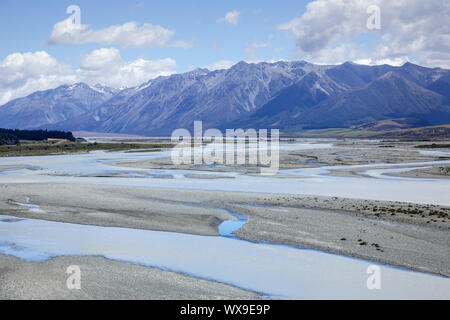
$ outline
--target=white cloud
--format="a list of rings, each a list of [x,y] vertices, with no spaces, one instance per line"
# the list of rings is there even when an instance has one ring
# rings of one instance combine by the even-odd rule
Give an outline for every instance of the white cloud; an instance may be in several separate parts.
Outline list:
[[[95,50],[88,54],[83,57],[80,65],[81,69],[86,70],[103,70],[107,68],[112,68],[121,63],[121,58],[119,50],[114,48],[100,48],[102,49]]]
[[[293,32],[297,41],[297,50],[300,57],[308,60],[329,63],[340,61],[370,59],[375,61],[386,59],[403,59],[407,57],[416,57],[421,64],[432,66],[450,67],[450,26],[448,22],[450,18],[450,4],[445,0],[424,1],[417,0],[315,0],[307,5],[306,12],[301,16],[279,26],[278,30],[289,30]],[[367,8],[372,5],[378,5],[381,11],[381,30],[368,30],[367,25],[368,15]],[[358,39],[369,34],[380,38],[374,49]]]
[[[48,40],[49,44],[73,44],[96,43],[103,45],[120,45],[125,48],[131,47],[134,48],[160,47],[178,47],[187,48],[193,44],[183,41],[171,41],[175,32],[157,25],[153,25],[149,23],[141,24],[134,22],[128,22],[122,25],[114,25],[104,29],[96,30],[89,29],[87,25],[73,23],[73,19],[69,18],[55,24]]]
[[[39,52],[14,53],[7,56],[4,60],[0,62],[0,73],[3,77],[0,77],[0,106],[12,99],[27,95],[35,91],[55,87],[65,83],[71,83],[76,81],[76,77],[71,70],[69,65],[59,62],[44,51],[37,51]]]
[[[235,63],[235,62],[227,60],[221,60],[205,66],[203,67],[206,68],[211,71],[219,70],[224,69],[228,69],[234,65]]]
[[[9,54],[0,64],[0,101],[0,106],[13,99],[25,96],[36,91],[55,88],[61,85],[82,82],[92,85],[99,83],[113,87],[120,88],[136,86],[156,77],[169,75],[175,73],[176,61],[170,58],[155,60],[138,59],[131,61],[125,61],[121,58],[119,50],[114,48],[102,48],[91,52],[83,57],[79,69],[74,69],[69,65],[54,58],[44,51]]]
[[[227,23],[235,25],[237,25],[241,16],[243,12],[242,11],[234,10],[227,13],[226,13],[225,17],[219,18],[217,21],[217,22],[222,23]]]
[[[93,84],[100,83],[117,88],[126,87],[131,87],[136,86],[153,78],[160,76],[166,76],[175,73],[176,61],[170,58],[158,60],[151,60],[139,59],[132,61],[123,61],[117,48],[103,48],[94,51],[84,56],[81,61],[80,67],[76,72],[80,80],[89,84]]]
[[[371,58],[365,59],[355,60],[354,62],[358,64],[367,65],[382,65],[386,64],[394,66],[401,66],[410,61],[411,60],[407,57],[399,57],[391,59],[389,58],[377,60],[369,59]]]

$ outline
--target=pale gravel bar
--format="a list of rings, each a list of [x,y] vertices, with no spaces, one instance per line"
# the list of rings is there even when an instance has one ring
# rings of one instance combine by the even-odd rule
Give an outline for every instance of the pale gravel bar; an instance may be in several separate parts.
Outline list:
[[[217,227],[221,221],[234,218],[225,209],[230,209],[246,216],[249,221],[235,234],[241,238],[253,241],[263,241],[316,249],[442,275],[450,277],[450,235],[450,217],[436,219],[418,214],[401,213],[396,210],[439,210],[450,214],[450,208],[383,201],[373,201],[327,197],[187,190],[112,186],[23,184],[0,186],[0,212],[11,216],[83,224],[178,232],[210,236],[218,235]],[[36,213],[7,201],[13,197],[17,201],[23,200],[27,195],[31,195],[31,201],[47,213]],[[393,216],[389,211],[381,212],[384,208],[396,211]],[[79,196],[84,200],[79,202]]]
[[[227,208],[247,217],[247,223],[234,234],[242,239],[258,242],[262,241],[324,251],[450,277],[450,208],[443,206],[319,196],[169,189],[150,187],[38,183],[0,184],[0,215],[91,225],[165,231],[206,236],[218,236],[218,225],[225,220],[235,219]],[[42,263],[28,263],[13,257],[0,255],[0,299],[258,299],[259,295],[227,285],[171,272],[113,261],[98,257],[58,257]],[[289,151],[281,153],[281,169],[316,167],[320,165],[345,165],[378,164],[381,169],[385,163],[421,162],[450,159],[446,156],[438,156],[415,149],[417,142],[387,142],[343,141],[328,149]],[[227,166],[193,168],[181,166],[177,168],[223,173],[204,176],[197,173],[187,174],[191,179],[215,179],[229,176],[222,172],[257,174],[256,168]],[[66,267],[73,264],[80,265],[84,278],[82,291],[68,291],[65,282],[67,278]],[[176,169],[167,160],[162,158],[139,161],[118,161],[113,163],[135,168]],[[405,173],[393,173],[392,175],[419,178],[449,178],[441,174],[437,165],[430,169],[420,169]],[[365,169],[343,169],[332,170],[331,176],[360,177]],[[10,165],[0,167],[0,172],[36,168]],[[38,211],[19,204],[28,202],[39,207]],[[293,178],[289,173],[277,178]]]
[[[40,263],[28,263],[13,257],[0,255],[0,299],[35,300],[123,300],[200,300],[244,299],[248,300],[258,299],[259,295],[226,284],[200,279],[177,273],[104,259],[99,257],[59,257]],[[66,283],[69,276],[66,272],[68,267],[74,265],[79,266],[81,271],[81,289],[69,290]]]

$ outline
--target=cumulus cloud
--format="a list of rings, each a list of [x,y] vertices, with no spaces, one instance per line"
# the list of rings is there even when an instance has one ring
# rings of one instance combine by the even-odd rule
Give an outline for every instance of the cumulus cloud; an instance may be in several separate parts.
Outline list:
[[[24,96],[38,90],[55,87],[64,83],[72,83],[76,81],[75,75],[67,64],[59,62],[44,51],[37,51],[39,52],[14,53],[7,56],[4,60],[0,62],[0,73],[3,77],[0,77],[0,106],[12,99]]]
[[[55,24],[48,40],[48,44],[74,44],[97,43],[103,45],[119,45],[125,48],[171,47],[178,47],[187,48],[193,44],[183,41],[172,41],[175,32],[160,26],[148,23],[142,24],[135,22],[130,22],[120,25],[115,25],[99,30],[92,30],[86,25],[74,23],[73,19],[69,18]]]
[[[228,69],[234,65],[235,63],[235,62],[227,60],[220,60],[206,66],[203,68],[206,68],[211,71],[219,70],[224,69]]]
[[[175,73],[176,61],[170,58],[155,60],[138,59],[131,61],[125,61],[121,58],[119,50],[114,48],[102,48],[91,52],[83,57],[79,69],[74,69],[68,64],[57,60],[45,51],[18,53],[9,54],[0,64],[0,101],[0,106],[13,99],[25,96],[36,91],[55,88],[61,85],[82,82],[92,85],[99,83],[113,87],[120,88],[136,86],[155,77],[169,75]]]
[[[217,22],[222,23],[227,23],[235,25],[237,25],[241,16],[243,12],[236,10],[234,10],[227,13],[226,13],[225,17],[219,18],[217,21]]]
[[[409,57],[416,57],[419,63],[430,66],[450,67],[450,26],[448,22],[450,18],[450,4],[445,0],[424,1],[420,0],[314,0],[307,5],[305,13],[301,16],[279,26],[278,30],[290,30],[296,37],[298,53],[302,58],[318,62],[333,63],[339,61],[369,59],[375,61],[390,59],[395,61],[400,59],[405,60]],[[366,12],[368,8],[374,5],[379,6],[381,14],[381,30],[368,30],[367,21],[371,15]],[[366,35],[372,35],[379,38],[375,47],[369,47],[360,39]]]
[[[355,60],[354,62],[358,64],[367,65],[382,65],[386,64],[394,66],[401,66],[410,61],[407,57],[397,57],[399,58],[395,58],[391,59],[389,58],[377,60],[369,59],[371,58],[365,59]]]
[[[119,50],[114,48],[100,48],[102,49],[95,50],[88,54],[83,57],[80,64],[81,69],[89,71],[90,70],[104,70],[108,68],[113,68],[121,63],[121,58]]]
[[[91,52],[83,57],[80,64],[80,68],[76,72],[79,80],[91,84],[99,83],[118,88],[137,86],[150,79],[160,76],[166,76],[175,73],[176,61],[170,58],[158,60],[151,60],[139,59],[132,61],[123,61],[120,55],[120,51],[115,48],[102,48]]]

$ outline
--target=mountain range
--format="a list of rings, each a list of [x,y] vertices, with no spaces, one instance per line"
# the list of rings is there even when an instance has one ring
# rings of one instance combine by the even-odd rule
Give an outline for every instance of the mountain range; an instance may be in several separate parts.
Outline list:
[[[64,85],[54,89],[32,93],[26,97],[13,100],[0,107],[0,128],[21,129],[30,129],[49,126],[67,120],[74,119],[86,113],[91,111],[114,96],[118,90],[98,85],[92,86],[82,83],[70,85]]]
[[[202,120],[204,128],[277,128],[283,131],[298,131],[306,129],[362,127],[369,125],[376,127],[376,123],[390,124],[409,127],[450,123],[450,70],[423,67],[410,63],[397,67],[388,65],[368,66],[348,62],[340,65],[316,65],[304,61],[292,62],[281,61],[274,63],[252,63],[240,62],[228,69],[212,71],[199,69],[182,74],[160,77],[133,88],[118,90],[102,86],[89,86],[82,83],[62,86],[55,89],[34,93],[26,97],[14,100],[0,107],[0,127],[25,129],[38,128],[78,131],[87,131],[134,134],[152,136],[166,136],[179,127],[193,130],[193,121]]]

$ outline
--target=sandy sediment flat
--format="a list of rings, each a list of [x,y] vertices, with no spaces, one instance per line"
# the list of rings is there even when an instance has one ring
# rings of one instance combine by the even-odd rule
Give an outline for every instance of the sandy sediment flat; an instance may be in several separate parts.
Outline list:
[[[424,142],[388,142],[360,140],[338,141],[340,142],[324,140],[320,143],[332,143],[334,147],[328,148],[319,147],[315,149],[311,145],[311,149],[299,150],[280,150],[280,169],[290,169],[318,167],[324,165],[334,166],[347,165],[384,164],[419,162],[425,162],[437,160],[446,160],[450,159],[450,149],[440,149],[441,155],[435,155],[429,150],[414,148]],[[174,165],[169,157],[156,158],[133,161],[121,161],[113,162],[112,164],[133,168],[170,170],[174,169],[191,170],[213,172],[236,172],[250,174],[260,173],[260,167],[251,165],[221,164],[215,164],[214,166],[182,165]],[[427,151],[422,154],[421,151]]]
[[[33,166],[19,165],[20,166],[12,165],[0,165],[0,172],[14,171],[19,170],[26,169],[31,170],[35,170],[39,168]]]
[[[366,171],[380,170],[391,169],[406,169],[405,171],[399,172],[386,172],[382,174],[384,176],[425,179],[450,179],[450,174],[446,174],[441,170],[446,168],[444,165],[444,167],[440,164],[433,164],[430,161],[424,168],[419,165],[401,165],[393,167],[389,167],[381,165],[368,168],[342,168],[336,167],[329,171],[329,176],[342,177],[365,177],[374,178],[366,174]]]
[[[66,184],[12,184],[8,185],[0,185],[0,213],[23,217],[93,225],[167,231],[205,235],[218,235],[217,226],[221,221],[237,219],[225,210],[207,207],[207,204],[177,201],[175,193],[165,190],[165,197],[155,189]],[[39,206],[39,212],[33,211],[26,205],[27,199],[31,204]]]
[[[421,271],[450,276],[450,258],[448,253],[450,248],[449,240],[450,236],[448,231],[431,229],[411,225],[388,222],[378,219],[371,219],[332,211],[317,209],[279,208],[275,209],[265,208],[253,208],[245,205],[233,207],[249,217],[249,222],[235,234],[239,237],[250,240],[284,244],[317,249],[321,250],[409,268]]]
[[[246,192],[227,192],[102,185],[26,183],[0,184],[0,215],[91,225],[163,231],[209,236],[219,236],[218,227],[223,220],[237,220],[228,210],[247,216],[247,223],[234,234],[241,239],[289,245],[319,250],[446,276],[450,277],[450,208],[436,205],[421,205],[408,203],[315,196],[269,194]],[[112,261],[99,257],[58,257],[42,263],[28,263],[15,258],[0,255],[0,298],[73,299],[222,299],[257,298],[256,294],[225,285],[170,272]],[[413,148],[417,143],[351,141],[335,143],[333,148],[310,150],[283,151],[280,155],[281,169],[319,167],[326,164],[338,166],[330,172],[334,176],[355,177],[363,175],[367,168],[339,168],[339,165],[357,165],[372,164],[369,170],[384,169],[387,163],[397,163],[424,162],[449,159],[444,153],[422,152]],[[115,163],[132,168],[155,169],[183,169],[210,172],[206,175],[195,173],[185,175],[193,179],[233,177],[229,172],[253,175],[259,173],[259,167],[218,165],[212,166],[174,166],[168,158],[161,158]],[[86,278],[81,291],[71,291],[66,288],[66,267],[73,264],[79,265]],[[388,174],[406,177],[448,179],[437,164],[430,168],[422,168],[407,172]],[[130,172],[106,173],[107,176],[116,177],[143,174],[130,168]],[[300,177],[286,172],[276,176],[282,180]],[[0,171],[26,169],[19,166],[0,166]],[[104,177],[105,173],[93,173],[89,177]]]
[[[197,179],[234,179],[234,177],[232,176],[223,175],[205,174],[186,174],[185,176],[186,178]]]
[[[136,300],[140,299],[175,300],[181,299],[185,300],[220,299],[258,299],[258,294],[250,292],[228,285],[167,271],[130,264],[113,261],[98,257],[59,257],[40,263],[28,263],[13,257],[0,255],[0,299],[56,299],[60,300],[67,299],[111,299],[115,300],[124,299]],[[74,265],[79,266],[81,273],[81,290],[69,290],[66,283],[69,276],[66,272],[68,267]]]
[[[422,168],[409,171],[405,172],[393,173],[388,173],[387,175],[400,177],[415,178],[439,179],[450,179],[450,165],[446,166],[435,166],[428,168]]]
[[[0,186],[0,213],[13,216],[84,224],[168,231],[213,236],[218,234],[217,227],[221,221],[234,218],[225,209],[230,209],[246,216],[249,221],[235,234],[242,239],[292,245],[304,248],[313,248],[326,251],[443,275],[450,276],[450,231],[450,208],[431,205],[416,205],[405,203],[308,196],[203,191],[114,186],[22,184]],[[38,205],[43,212],[36,213],[11,201],[22,201],[29,196],[32,203]]]

